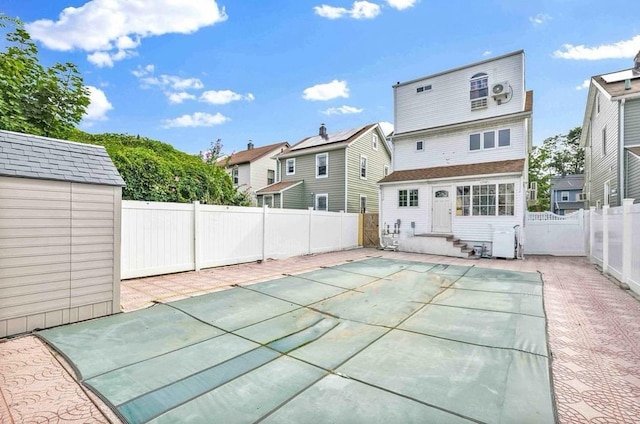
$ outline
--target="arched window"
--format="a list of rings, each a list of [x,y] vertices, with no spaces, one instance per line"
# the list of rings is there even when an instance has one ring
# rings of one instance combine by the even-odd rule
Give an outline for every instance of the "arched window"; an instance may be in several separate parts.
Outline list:
[[[487,107],[488,89],[488,75],[485,73],[477,73],[471,77],[470,84],[470,91],[471,109],[473,110]]]

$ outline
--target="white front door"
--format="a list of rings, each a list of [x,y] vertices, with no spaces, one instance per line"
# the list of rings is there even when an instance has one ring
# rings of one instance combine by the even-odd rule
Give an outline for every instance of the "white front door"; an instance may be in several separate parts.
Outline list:
[[[435,233],[451,233],[451,221],[452,191],[450,186],[445,186],[443,187],[433,187],[432,220],[432,231]]]

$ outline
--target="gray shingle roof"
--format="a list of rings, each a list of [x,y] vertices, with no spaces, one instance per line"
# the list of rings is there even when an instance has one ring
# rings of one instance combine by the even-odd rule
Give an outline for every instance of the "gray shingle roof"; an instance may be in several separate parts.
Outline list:
[[[584,183],[584,174],[569,174],[571,175],[559,176],[553,176],[550,181],[551,189],[554,190],[582,190]]]
[[[49,138],[7,131],[0,130],[0,175],[4,176],[23,177],[116,186],[125,186],[124,181],[111,160],[104,147]]]

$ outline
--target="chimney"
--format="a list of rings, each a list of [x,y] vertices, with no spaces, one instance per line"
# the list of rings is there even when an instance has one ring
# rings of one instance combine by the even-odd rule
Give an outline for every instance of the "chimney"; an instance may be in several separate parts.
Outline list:
[[[636,55],[634,59],[634,67],[633,69],[634,73],[640,73],[640,50]]]
[[[252,150],[254,147],[254,143],[253,145],[252,140],[249,140],[249,141],[247,145],[247,150]]]
[[[324,138],[328,137],[327,136],[327,131],[326,127],[324,123],[322,123],[319,129],[319,135]]]

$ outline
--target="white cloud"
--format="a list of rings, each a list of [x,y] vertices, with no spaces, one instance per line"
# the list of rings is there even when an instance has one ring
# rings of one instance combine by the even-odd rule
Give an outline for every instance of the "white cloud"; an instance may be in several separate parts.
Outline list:
[[[392,123],[391,122],[383,121],[381,122],[379,122],[379,124],[385,135],[386,136],[387,136],[392,132],[394,131],[394,127]]]
[[[347,82],[343,80],[343,81],[334,80],[325,84],[320,84],[307,88],[303,92],[303,98],[307,100],[318,101],[322,101],[334,99],[339,97],[348,98],[349,96],[349,90],[347,86]]]
[[[144,67],[140,66],[136,69],[137,70],[132,71],[132,74],[137,77],[140,78],[153,73],[155,71],[155,67],[153,64],[149,64]]]
[[[171,92],[168,92],[164,94],[166,94],[168,99],[170,103],[177,104],[183,103],[186,100],[193,100],[197,97],[195,95],[185,92],[179,92],[175,93]]]
[[[590,79],[585,79],[582,84],[578,86],[576,86],[576,90],[579,90],[588,89],[590,85]]]
[[[249,101],[253,101],[255,98],[253,94],[249,93],[246,95],[242,95],[234,92],[230,90],[209,90],[202,93],[199,99],[202,102],[213,104],[226,104],[235,101],[244,100]]]
[[[588,47],[581,45],[576,46],[571,44],[563,44],[563,50],[556,50],[552,55],[557,58],[579,60],[592,60],[611,59],[632,58],[637,53],[640,42],[640,35],[636,35],[630,39],[610,44],[605,44],[594,47]]]
[[[492,54],[492,51],[488,50],[487,50],[483,52],[482,55],[483,56],[488,56]]]
[[[104,92],[101,90],[93,86],[86,86],[89,92],[90,102],[83,119],[95,121],[108,119],[106,115],[108,111],[113,109],[112,104],[108,100]]]
[[[164,128],[177,127],[208,127],[223,124],[231,119],[218,112],[214,115],[202,112],[196,112],[190,115],[183,115],[174,119],[165,120]]]
[[[314,10],[316,14],[322,17],[330,19],[337,19],[345,17],[350,17],[354,19],[372,19],[379,15],[381,11],[381,7],[377,4],[363,0],[354,2],[351,9],[347,9],[342,7],[336,7],[327,5],[315,6]],[[396,2],[403,3],[403,1],[396,0]]]
[[[538,14],[534,16],[530,17],[529,16],[529,21],[535,25],[540,25],[552,19],[550,15],[541,13]]]
[[[415,6],[415,4],[419,1],[417,0],[386,0],[389,5],[394,8],[398,10],[402,10]]]
[[[333,107],[329,108],[322,112],[323,113],[327,115],[340,114],[353,114],[360,113],[364,110],[363,109],[344,105],[345,106],[337,107]]]
[[[203,27],[210,26],[227,19],[224,7],[220,8],[215,0],[165,0],[143,1],[117,0],[91,0],[79,7],[67,7],[60,14],[57,21],[46,19],[38,20],[24,25],[32,38],[41,42],[45,47],[55,50],[67,51],[78,49],[90,52],[89,60],[98,66],[113,66],[113,62],[132,56],[135,48],[139,46],[142,38],[172,33],[187,34],[192,33]]]

